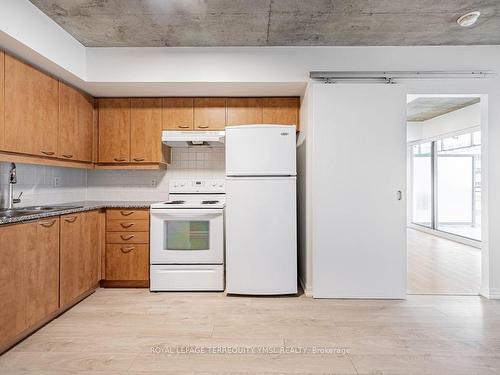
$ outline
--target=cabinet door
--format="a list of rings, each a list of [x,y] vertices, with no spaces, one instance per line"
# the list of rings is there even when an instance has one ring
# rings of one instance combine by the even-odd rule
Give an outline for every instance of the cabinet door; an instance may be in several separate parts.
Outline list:
[[[82,223],[84,235],[82,251],[83,249],[83,260],[84,288],[87,290],[95,286],[100,279],[100,275],[98,275],[99,251],[99,222],[98,211],[90,211],[82,214]]]
[[[143,98],[141,99],[131,99],[131,135],[130,162],[160,162],[161,138],[162,102],[161,98]]]
[[[34,247],[35,243],[36,224],[34,223],[3,226],[0,227],[0,321],[0,346],[10,341],[18,334],[28,327],[26,321],[26,302],[24,286],[24,260],[26,249]]]
[[[4,55],[5,55],[3,51],[0,51],[0,150],[4,150],[4,89],[5,85],[4,76]]]
[[[263,98],[263,124],[270,124],[296,125],[298,131],[299,119],[299,98],[295,97],[277,97],[275,98]]]
[[[57,157],[58,113],[58,81],[28,65],[6,54],[5,59],[5,123],[4,150],[14,152],[53,157]]]
[[[98,101],[99,107],[98,109],[99,113],[99,162],[106,163],[110,163],[129,162],[130,158],[130,125],[131,103],[130,98],[110,99],[105,98]]]
[[[26,311],[26,320],[28,326],[32,326],[57,310],[59,306],[59,217],[41,220],[36,223],[36,242],[31,246],[26,248],[25,265],[23,269],[25,281]]]
[[[226,98],[194,98],[194,130],[224,130],[225,125],[226,123],[225,114]]]
[[[193,98],[164,98],[162,108],[162,121],[163,125],[162,126],[163,130],[192,130],[194,122],[194,105]]]
[[[227,125],[235,125],[258,124],[262,124],[262,98],[227,98]]]
[[[93,122],[93,99],[89,96],[61,82],[60,81],[59,86],[59,157],[64,159],[82,161],[88,162],[92,161]]]
[[[83,213],[78,213],[61,216],[60,233],[60,306],[64,306],[84,292],[86,291],[86,279],[84,273],[84,253],[86,245],[83,218]]]
[[[115,281],[144,281],[149,279],[148,270],[149,272],[149,248],[147,244],[106,244],[106,280]]]

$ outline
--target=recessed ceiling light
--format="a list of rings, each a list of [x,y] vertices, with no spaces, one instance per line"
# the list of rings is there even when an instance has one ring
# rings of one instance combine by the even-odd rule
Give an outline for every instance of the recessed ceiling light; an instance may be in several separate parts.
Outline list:
[[[469,12],[463,15],[457,19],[457,22],[460,26],[465,27],[469,27],[476,23],[481,13],[478,11],[472,11],[474,12]]]

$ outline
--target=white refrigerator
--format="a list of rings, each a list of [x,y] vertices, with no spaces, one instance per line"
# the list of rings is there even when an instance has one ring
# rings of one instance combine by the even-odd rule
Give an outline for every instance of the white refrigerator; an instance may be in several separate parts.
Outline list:
[[[266,295],[292,294],[297,292],[296,176],[296,137],[295,126],[281,125],[244,125],[244,126],[226,126],[226,289],[228,293],[239,294]]]

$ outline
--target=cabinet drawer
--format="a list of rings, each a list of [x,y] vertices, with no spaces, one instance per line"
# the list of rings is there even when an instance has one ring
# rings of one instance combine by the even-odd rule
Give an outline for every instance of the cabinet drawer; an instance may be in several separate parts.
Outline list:
[[[108,209],[106,212],[107,219],[110,220],[130,219],[149,220],[149,210],[131,209]]]
[[[149,232],[149,220],[109,220],[108,218],[106,229],[107,232],[141,232],[141,231],[145,232]]]
[[[144,244],[108,244],[106,247],[106,280],[149,280],[149,252],[148,245]]]
[[[106,235],[106,243],[112,244],[133,243],[141,243],[145,244],[149,243],[149,232],[128,232],[124,233],[120,232],[107,232]]]

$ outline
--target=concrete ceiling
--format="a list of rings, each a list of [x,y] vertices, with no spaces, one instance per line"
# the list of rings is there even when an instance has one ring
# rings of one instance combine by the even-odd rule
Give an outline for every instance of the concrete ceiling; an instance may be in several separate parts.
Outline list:
[[[422,122],[468,106],[479,102],[481,100],[477,97],[420,97],[407,104],[407,121],[412,122]]]
[[[500,0],[266,0],[29,0],[84,45],[90,47],[153,47],[176,46],[359,46],[440,45],[500,45]],[[473,10],[479,10],[482,14],[478,22],[470,28],[462,28],[455,23],[460,15]]]

